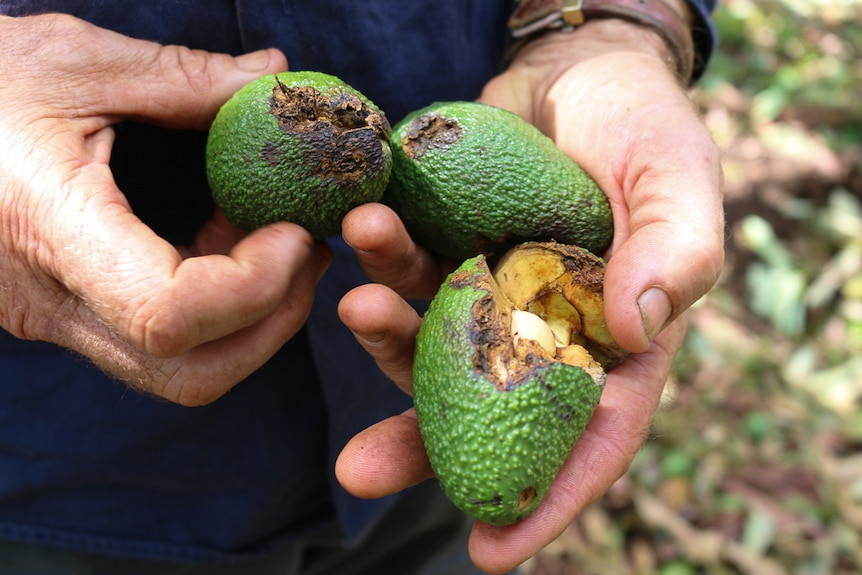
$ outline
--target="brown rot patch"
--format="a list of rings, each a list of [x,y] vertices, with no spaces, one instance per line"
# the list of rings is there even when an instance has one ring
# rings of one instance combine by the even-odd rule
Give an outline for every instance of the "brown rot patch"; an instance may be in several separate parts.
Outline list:
[[[475,282],[477,277],[475,273],[468,270],[460,270],[453,273],[449,278],[449,283],[453,288],[458,289],[472,287]]]
[[[498,506],[502,504],[503,500],[502,496],[498,494],[489,500],[470,499],[470,503],[477,506],[484,506],[488,505],[493,506]]]
[[[555,244],[563,256],[563,264],[570,279],[571,283],[579,285],[588,286],[596,292],[599,296],[603,296],[603,290],[604,268],[600,265],[596,264],[593,256],[586,252],[574,246],[559,244]]]
[[[280,157],[280,153],[277,145],[273,142],[266,142],[263,147],[261,151],[261,157],[266,161],[269,166],[274,167],[279,163]]]
[[[304,144],[304,163],[311,175],[346,183],[359,181],[366,176],[375,174],[386,168],[386,149],[392,129],[383,113],[371,107],[355,94],[335,91],[335,95],[327,95],[310,86],[288,87],[277,78],[270,102],[271,112],[277,119],[280,127],[284,132],[296,135]]]
[[[474,278],[475,283],[474,287],[486,291],[487,295],[476,299],[471,308],[471,321],[468,327],[472,346],[474,351],[473,366],[475,371],[482,374],[500,391],[509,391],[530,380],[539,367],[548,365],[551,361],[542,350],[539,342],[524,340],[516,345],[513,340],[511,304],[502,296],[494,294],[500,290],[488,272]]]
[[[407,156],[413,159],[418,159],[430,149],[437,148],[445,149],[459,140],[463,130],[456,118],[445,118],[437,114],[430,113],[418,116],[409,125],[401,142],[402,148]]]
[[[537,497],[537,490],[535,486],[530,486],[521,491],[519,496],[518,503],[518,510],[523,511],[529,507]]]

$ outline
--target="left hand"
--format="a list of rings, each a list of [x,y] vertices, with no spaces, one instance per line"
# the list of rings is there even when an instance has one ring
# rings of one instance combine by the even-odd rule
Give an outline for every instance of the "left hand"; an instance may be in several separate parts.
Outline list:
[[[504,528],[477,522],[471,535],[470,552],[477,567],[492,573],[505,573],[532,556],[559,535],[585,507],[603,495],[627,469],[647,435],[673,359],[682,344],[685,331],[684,311],[713,286],[723,263],[723,219],[720,164],[717,149],[686,96],[661,58],[637,51],[599,50],[594,57],[563,35],[553,33],[529,45],[514,66],[488,84],[480,100],[517,112],[548,134],[592,176],[608,196],[614,212],[615,234],[608,258],[605,282],[606,318],[613,337],[632,354],[610,372],[600,404],[539,508],[525,520]],[[338,308],[342,319],[390,378],[410,394],[413,342],[422,320],[401,297],[432,297],[454,262],[439,262],[411,241],[398,217],[384,206],[372,204],[355,209],[343,222],[344,238],[355,250],[372,280],[389,286],[370,284],[347,293]],[[360,497],[378,497],[399,491],[432,476],[413,410],[381,422],[357,435],[343,450],[335,471],[345,489]],[[601,27],[623,27],[633,34],[650,34],[618,21],[599,21],[593,28],[598,38],[619,37],[619,29],[609,36]],[[563,66],[567,53],[576,54]]]
[[[0,282],[0,328],[21,339],[48,341],[82,354],[109,375],[147,393],[185,405],[201,405],[216,400],[273,356],[304,325],[312,305],[315,285],[332,259],[331,251],[298,225],[281,222],[244,235],[219,212],[200,230],[191,247],[172,246],[136,216],[111,172],[110,159],[114,142],[113,125],[126,118],[171,128],[207,129],[222,104],[241,87],[259,76],[287,69],[284,54],[272,48],[238,57],[158,44],[121,35],[65,14],[14,17],[0,16],[0,69],[6,74],[0,85]]]

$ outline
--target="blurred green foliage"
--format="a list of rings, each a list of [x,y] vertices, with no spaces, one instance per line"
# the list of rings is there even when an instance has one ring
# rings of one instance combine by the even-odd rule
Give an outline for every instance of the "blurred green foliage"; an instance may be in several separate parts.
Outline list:
[[[721,0],[714,16],[721,42],[694,96],[724,155],[727,202],[727,266],[716,287],[691,310],[689,335],[676,361],[651,436],[629,470],[608,495],[586,512],[540,559],[535,574],[849,575],[862,573],[862,0]]]
[[[820,125],[820,129],[833,140],[833,145],[857,144],[862,138],[862,106],[858,105],[862,83],[862,34],[861,3],[856,0],[724,0],[714,15],[721,44],[701,85],[708,90],[723,82],[731,83],[752,99],[753,119],[761,121],[777,119],[788,105],[830,111],[829,117],[843,119],[838,125]]]
[[[675,508],[688,517],[694,530],[719,527],[729,545],[739,544],[740,556],[721,556],[709,564],[692,560],[679,540],[670,561],[686,560],[701,572],[719,572],[728,566],[739,572],[824,573],[862,573],[862,234],[862,1],[726,0],[714,15],[722,42],[702,86],[706,112],[727,111],[734,128],[722,133],[720,142],[736,177],[729,187],[728,266],[725,276],[693,313],[693,325],[676,367],[679,400],[656,419],[657,465],[682,451],[699,463],[688,487],[699,496]]]

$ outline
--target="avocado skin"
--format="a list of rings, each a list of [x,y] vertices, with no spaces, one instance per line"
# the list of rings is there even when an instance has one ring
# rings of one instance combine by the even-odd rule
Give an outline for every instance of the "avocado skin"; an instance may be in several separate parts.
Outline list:
[[[392,134],[394,167],[392,178],[382,201],[397,212],[414,240],[436,254],[461,262],[480,253],[493,259],[523,241],[555,241],[579,246],[595,253],[602,253],[609,245],[614,232],[610,203],[595,182],[549,138],[532,125],[512,112],[476,102],[438,102],[410,114],[395,125]]]
[[[467,515],[493,525],[507,525],[526,517],[538,506],[594,411],[603,390],[583,369],[535,356],[528,360],[536,362],[521,377],[497,383],[485,373],[486,364],[483,353],[497,344],[492,326],[509,323],[495,314],[507,308],[508,302],[500,302],[485,258],[481,255],[466,261],[448,277],[427,310],[416,343],[413,383],[414,403],[424,444],[433,469],[447,497]],[[477,321],[475,309],[495,310]]]
[[[382,112],[360,93],[336,77],[319,72],[295,71],[261,77],[243,87],[222,106],[210,128],[206,151],[208,181],[216,204],[221,208],[231,223],[247,232],[277,221],[288,221],[304,226],[317,241],[341,234],[341,219],[352,208],[362,203],[379,201],[389,180],[392,164],[391,149],[388,141],[391,129]],[[333,118],[306,118],[300,129],[294,129],[278,116],[272,101],[280,83],[285,89],[313,89],[328,99],[333,107],[341,106],[344,115],[356,125],[355,110],[361,105],[367,106],[361,113],[377,115],[377,127],[352,125],[343,130]]]

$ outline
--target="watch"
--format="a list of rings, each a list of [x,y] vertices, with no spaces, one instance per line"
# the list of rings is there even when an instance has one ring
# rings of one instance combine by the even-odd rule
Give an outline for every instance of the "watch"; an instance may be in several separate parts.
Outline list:
[[[656,31],[668,46],[676,61],[677,75],[687,83],[691,81],[695,53],[690,24],[685,16],[664,0],[522,0],[510,18],[508,25],[517,47],[526,40],[550,30],[572,30],[590,20],[602,18],[617,18],[648,27]]]

